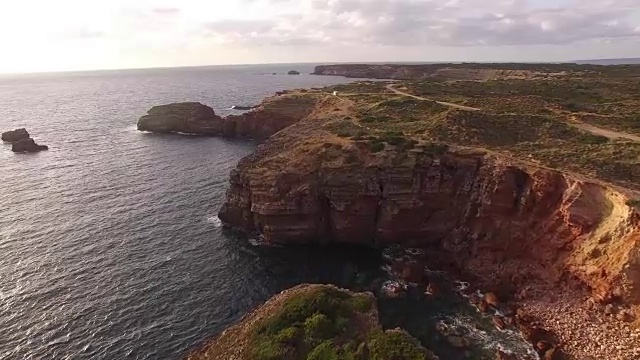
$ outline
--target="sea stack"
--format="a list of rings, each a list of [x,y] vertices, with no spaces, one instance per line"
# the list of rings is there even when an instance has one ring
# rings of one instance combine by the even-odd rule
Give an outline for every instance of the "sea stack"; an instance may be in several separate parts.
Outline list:
[[[28,139],[30,138],[30,134],[28,132],[25,128],[22,128],[10,131],[9,131],[2,133],[1,137],[2,141],[12,143],[21,140]]]
[[[210,107],[197,102],[185,102],[156,106],[149,110],[147,114],[141,117],[138,122],[137,126],[139,131],[147,131],[159,133],[178,133],[208,135],[214,135],[223,134],[224,123],[223,119],[215,114],[214,110]]]
[[[36,144],[34,140],[30,136],[27,130],[23,128],[20,128],[15,130],[4,132],[1,137],[2,141],[12,143],[12,151],[18,153],[37,152],[45,150],[49,150],[47,146],[41,145]]]

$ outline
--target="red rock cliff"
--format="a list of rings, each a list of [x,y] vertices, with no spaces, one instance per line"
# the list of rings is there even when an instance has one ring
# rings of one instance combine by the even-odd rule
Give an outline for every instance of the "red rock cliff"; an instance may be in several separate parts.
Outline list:
[[[495,284],[506,276],[515,283],[542,281],[552,286],[556,280],[568,276],[580,279],[601,297],[620,296],[637,303],[640,299],[640,218],[638,213],[625,204],[626,196],[606,186],[573,178],[559,172],[525,166],[477,151],[457,150],[435,155],[427,146],[404,152],[392,150],[372,154],[366,147],[323,131],[323,121],[331,121],[331,113],[304,110],[305,118],[273,136],[252,155],[242,160],[231,175],[231,188],[219,216],[226,224],[259,234],[269,243],[342,242],[376,245],[397,244],[411,246],[429,246],[441,249],[460,266]]]

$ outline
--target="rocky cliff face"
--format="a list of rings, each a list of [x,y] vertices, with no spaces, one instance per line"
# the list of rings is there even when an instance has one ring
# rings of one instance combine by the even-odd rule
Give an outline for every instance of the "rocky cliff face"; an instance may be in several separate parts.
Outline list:
[[[252,155],[242,160],[231,176],[231,188],[219,216],[226,224],[259,234],[269,243],[339,242],[377,245],[429,246],[451,256],[460,267],[476,275],[486,283],[496,285],[506,280],[516,287],[538,283],[553,287],[558,280],[568,277],[579,279],[604,301],[618,296],[635,303],[640,303],[640,215],[626,204],[625,195],[607,186],[577,179],[555,171],[522,165],[477,151],[456,150],[436,154],[427,145],[408,151],[388,150],[375,154],[366,147],[323,131],[324,122],[331,121],[332,113],[342,111],[333,104],[327,104],[328,111],[308,111],[305,118],[273,136]]]

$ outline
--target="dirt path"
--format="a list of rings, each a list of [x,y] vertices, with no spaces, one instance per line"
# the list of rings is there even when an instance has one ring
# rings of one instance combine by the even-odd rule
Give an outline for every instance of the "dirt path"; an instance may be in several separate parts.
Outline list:
[[[469,111],[478,111],[481,109],[447,102],[438,101],[422,97],[405,92],[397,89],[391,84],[386,86],[387,89],[397,94],[413,98],[418,100],[425,101],[433,101],[441,105],[459,109]]]
[[[624,139],[637,142],[640,142],[640,136],[629,134],[601,128],[588,124],[578,121],[573,115],[569,124],[577,128],[591,133],[597,135],[606,137],[610,139]]]
[[[572,126],[595,135],[603,136],[613,140],[618,139],[623,139],[636,142],[640,142],[640,136],[625,133],[601,128],[581,122],[573,115],[568,123],[568,124]],[[439,101],[411,94],[395,88],[393,84],[390,84],[385,87],[390,91],[395,94],[413,98],[422,101],[433,101],[441,105],[468,111],[479,111],[482,109],[447,102]],[[373,93],[367,94],[364,93],[360,94],[340,94],[341,96],[364,95],[392,95],[385,93]]]

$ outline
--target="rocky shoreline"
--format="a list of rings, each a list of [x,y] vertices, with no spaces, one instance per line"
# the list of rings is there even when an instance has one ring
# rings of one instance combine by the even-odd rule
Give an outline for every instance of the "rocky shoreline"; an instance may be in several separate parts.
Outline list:
[[[639,357],[640,339],[638,334],[640,295],[640,213],[631,203],[630,192],[601,182],[517,160],[481,149],[463,147],[427,141],[409,141],[399,135],[389,136],[381,148],[362,136],[341,134],[361,131],[364,127],[345,130],[344,120],[358,115],[354,102],[321,92],[289,92],[267,99],[255,109],[243,115],[220,118],[202,104],[172,104],[160,109],[154,108],[137,124],[140,130],[160,132],[179,132],[226,136],[247,136],[265,140],[253,154],[242,160],[231,174],[231,187],[218,217],[227,225],[261,237],[268,244],[343,242],[382,247],[392,245],[433,249],[435,261],[446,259],[446,267],[467,274],[474,285],[492,294],[476,301],[479,311],[498,307],[507,315],[494,318],[495,326],[518,328],[543,359],[570,359],[631,359]],[[370,67],[360,72],[355,64],[345,68],[319,67],[315,72],[327,75],[364,76],[384,68]],[[511,76],[522,69],[508,69],[501,76]],[[497,358],[508,359],[508,354],[496,354]],[[394,66],[391,71],[405,71]]]

